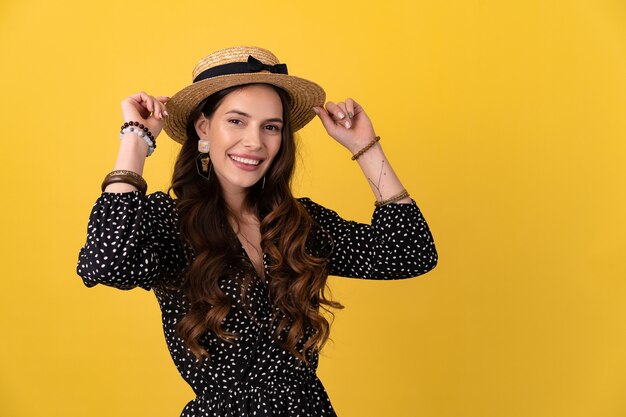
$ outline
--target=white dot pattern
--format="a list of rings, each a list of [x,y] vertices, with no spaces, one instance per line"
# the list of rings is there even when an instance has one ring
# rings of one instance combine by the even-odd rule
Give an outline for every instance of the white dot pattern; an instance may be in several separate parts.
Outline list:
[[[336,416],[326,391],[316,374],[319,356],[316,352],[310,357],[311,365],[307,367],[286,350],[278,346],[272,336],[277,323],[271,324],[272,309],[266,284],[259,280],[251,282],[246,301],[254,318],[250,317],[242,307],[236,280],[220,280],[220,287],[232,301],[232,307],[222,324],[223,328],[241,335],[234,343],[223,341],[209,331],[199,340],[212,356],[210,361],[197,364],[194,356],[175,333],[175,325],[189,309],[189,303],[181,287],[181,272],[187,264],[186,252],[193,256],[191,249],[181,243],[175,201],[167,194],[159,191],[145,196],[138,191],[121,193],[102,193],[92,208],[87,229],[87,240],[79,254],[77,272],[87,287],[102,284],[126,290],[137,287],[154,291],[160,306],[165,337],[169,351],[180,374],[195,392],[196,397],[184,407],[181,417],[236,416],[280,417]],[[437,262],[437,255],[430,231],[416,204],[390,204],[375,209],[371,225],[344,220],[335,212],[302,197],[300,201],[318,225],[315,234],[316,247],[322,254],[330,251],[328,268],[331,275],[372,279],[400,279],[420,275],[434,268]]]

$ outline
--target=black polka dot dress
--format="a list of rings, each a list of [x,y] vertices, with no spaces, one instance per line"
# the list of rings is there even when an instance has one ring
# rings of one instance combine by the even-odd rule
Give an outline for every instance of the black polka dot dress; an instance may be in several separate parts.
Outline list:
[[[336,416],[326,391],[316,375],[319,354],[310,355],[310,365],[306,366],[287,351],[276,344],[272,336],[277,323],[271,323],[272,309],[266,284],[256,279],[248,290],[247,302],[255,320],[243,310],[235,280],[222,280],[219,287],[232,299],[232,307],[221,327],[241,335],[234,343],[223,341],[208,331],[200,341],[209,351],[212,360],[199,364],[175,332],[175,324],[188,312],[189,304],[181,288],[181,272],[187,264],[189,248],[181,242],[177,226],[178,220],[175,201],[166,193],[157,192],[144,196],[138,191],[122,193],[102,193],[92,208],[87,229],[87,239],[79,254],[77,272],[87,287],[103,284],[125,290],[138,287],[153,291],[158,299],[167,346],[177,368],[197,396],[182,409],[181,417],[235,416],[276,417]],[[388,280],[414,277],[430,270],[437,264],[437,254],[429,228],[416,204],[389,204],[375,209],[371,225],[344,220],[334,212],[303,197],[300,202],[309,212],[329,243],[329,275],[359,278]]]

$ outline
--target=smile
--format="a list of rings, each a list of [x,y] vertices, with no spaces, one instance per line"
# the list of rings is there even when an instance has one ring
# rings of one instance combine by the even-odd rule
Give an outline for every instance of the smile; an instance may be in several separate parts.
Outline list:
[[[255,159],[245,158],[233,155],[229,155],[230,158],[235,161],[241,163],[248,165],[255,166],[259,165],[262,161],[263,160]]]

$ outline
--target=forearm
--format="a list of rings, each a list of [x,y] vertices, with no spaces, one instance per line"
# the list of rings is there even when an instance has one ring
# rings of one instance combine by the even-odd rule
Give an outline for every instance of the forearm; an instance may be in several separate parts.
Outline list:
[[[130,123],[144,130],[154,142],[163,127],[163,118],[167,116],[165,109],[165,104],[169,98],[165,96],[153,97],[142,91],[125,98],[121,103],[123,119],[125,123],[123,127],[129,127]],[[143,168],[148,151],[148,142],[133,132],[128,132],[123,134],[114,170],[124,170],[131,171],[141,176],[143,172]],[[139,191],[135,186],[121,182],[115,182],[106,186],[103,192],[112,193],[121,193],[133,191]]]
[[[132,133],[126,133],[120,142],[120,146],[117,160],[113,170],[129,170],[142,175],[144,165],[148,149],[148,145],[145,140]],[[104,191],[107,192],[119,193],[133,191],[137,191],[137,188],[132,185],[124,183],[114,183],[108,185]]]
[[[381,147],[379,142],[371,142],[376,135],[372,123],[361,106],[354,99],[349,98],[344,102],[336,104],[330,101],[326,103],[326,108],[317,106],[313,109],[320,119],[328,134],[350,151],[352,155],[359,154],[356,159],[369,183],[377,201],[382,201],[398,196],[404,192],[404,188],[391,166]],[[393,202],[406,203],[411,203],[409,196],[399,199],[393,198]]]
[[[403,186],[385,155],[380,143],[376,143],[375,145],[360,156],[357,161],[363,172],[377,200],[380,201],[387,199],[400,193],[404,190]],[[406,197],[396,202],[401,203],[411,203],[411,197]]]

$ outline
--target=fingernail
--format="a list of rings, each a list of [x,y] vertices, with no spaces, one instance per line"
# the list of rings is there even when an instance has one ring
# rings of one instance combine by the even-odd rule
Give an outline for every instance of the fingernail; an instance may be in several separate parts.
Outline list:
[[[345,122],[345,127],[348,128],[352,127],[351,126],[351,123],[348,121]]]
[[[344,119],[345,117],[345,115],[341,112],[339,112],[338,115],[339,119]]]
[[[169,116],[169,113],[166,111],[165,111],[162,113],[166,116]]]
[[[312,108],[315,113],[318,114],[319,114],[319,110],[315,107]]]
[[[354,113],[350,112],[349,111],[348,116],[350,119],[353,118],[353,114]]]

